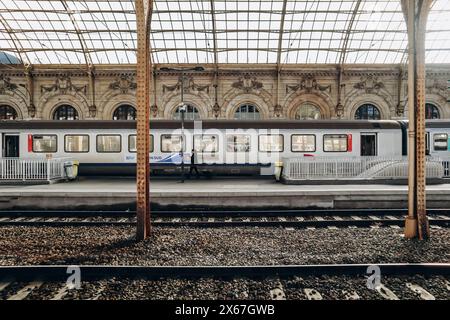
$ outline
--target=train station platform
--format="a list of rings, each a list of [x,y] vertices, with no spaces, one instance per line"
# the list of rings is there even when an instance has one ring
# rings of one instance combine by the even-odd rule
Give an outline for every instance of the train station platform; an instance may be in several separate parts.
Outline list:
[[[188,180],[184,183],[174,179],[169,180],[153,179],[150,187],[152,207],[157,208],[180,209],[189,208],[204,208],[215,207],[225,209],[241,208],[306,209],[320,208],[324,209],[375,208],[407,208],[407,185],[285,185],[270,179],[240,178],[217,178],[208,180]],[[81,178],[77,181],[46,185],[34,185],[0,186],[0,210],[59,210],[135,210],[135,180],[131,178],[112,178]],[[427,186],[427,206],[431,208],[450,208],[450,184],[439,184]]]

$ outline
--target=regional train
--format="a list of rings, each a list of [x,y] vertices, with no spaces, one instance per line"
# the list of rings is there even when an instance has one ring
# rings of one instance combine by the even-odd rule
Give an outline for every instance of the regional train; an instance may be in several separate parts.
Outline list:
[[[282,120],[262,121],[222,120],[186,121],[182,130],[180,121],[152,120],[150,139],[150,166],[152,174],[169,174],[179,172],[181,163],[190,164],[192,151],[195,150],[199,169],[205,173],[242,175],[259,174],[263,172],[271,172],[270,168],[284,157],[388,156],[407,155],[407,121],[382,120],[376,121],[313,120],[309,121],[286,121]],[[41,159],[50,158],[71,158],[80,161],[79,175],[131,175],[136,173],[136,121],[38,121],[0,121],[0,128],[2,157],[7,158]],[[440,120],[429,120],[426,124],[426,146],[427,154],[441,158],[450,158],[450,121]]]

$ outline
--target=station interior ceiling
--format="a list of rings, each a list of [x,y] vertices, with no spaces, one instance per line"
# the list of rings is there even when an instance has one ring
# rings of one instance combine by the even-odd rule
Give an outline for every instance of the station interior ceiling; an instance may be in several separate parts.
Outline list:
[[[155,0],[151,26],[151,41],[152,61],[156,64],[274,64],[280,67],[304,64],[405,64],[407,60],[407,34],[401,1],[383,0],[336,0],[326,1],[296,0],[228,0],[224,1],[206,0]],[[137,40],[135,8],[134,0],[0,0],[0,64],[47,65],[135,65]],[[426,39],[426,64],[450,64],[450,0],[434,0],[428,21]]]

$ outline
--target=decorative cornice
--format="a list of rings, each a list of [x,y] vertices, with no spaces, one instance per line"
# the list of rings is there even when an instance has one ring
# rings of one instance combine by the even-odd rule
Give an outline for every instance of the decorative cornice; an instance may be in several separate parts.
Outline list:
[[[343,73],[344,77],[348,79],[350,77],[361,77],[365,76],[380,77],[394,77],[396,80],[400,74],[400,70],[399,69],[387,70],[350,70],[346,69]]]
[[[209,94],[209,89],[210,85],[199,85],[194,82],[193,76],[185,75],[184,76],[180,76],[177,83],[173,85],[167,85],[163,84],[162,86],[163,90],[163,94],[167,92],[181,91],[182,83],[184,80],[184,91],[185,93],[189,93],[198,94],[199,92],[203,92],[203,91]]]
[[[49,93],[53,92],[62,94],[73,93],[80,93],[80,92],[86,95],[87,91],[87,85],[81,86],[77,86],[73,84],[71,79],[71,75],[65,74],[67,75],[62,75],[58,77],[53,85],[49,86],[42,85],[41,88],[41,92],[42,94]]]
[[[18,89],[18,85],[12,83],[10,78],[1,74],[0,75],[0,95],[4,95],[6,92],[7,91],[14,91]]]
[[[137,86],[137,84],[132,76],[129,76],[125,74],[121,74],[116,80],[109,85],[110,90],[121,90],[119,91],[123,94],[127,94],[130,90],[136,90]]]
[[[245,93],[255,92],[259,92],[263,87],[263,83],[259,81],[257,81],[256,77],[253,77],[249,74],[245,74],[245,75],[241,77],[236,81],[231,84],[232,87],[236,89],[241,90]]]
[[[310,93],[316,91],[326,92],[331,93],[331,85],[325,86],[319,84],[314,75],[310,74],[308,74],[302,78],[300,82],[294,85],[286,85],[286,94],[287,94],[291,91],[305,91],[306,93]]]
[[[380,80],[379,82],[378,77],[372,74],[370,74],[360,78],[360,81],[353,86],[355,89],[363,91],[366,93],[378,93],[380,89],[384,89],[384,85]]]

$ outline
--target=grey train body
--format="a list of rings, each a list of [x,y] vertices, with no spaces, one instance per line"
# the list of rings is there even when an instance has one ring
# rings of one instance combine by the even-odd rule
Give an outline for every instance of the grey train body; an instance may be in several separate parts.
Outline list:
[[[230,120],[226,121],[212,120],[198,122],[186,121],[183,140],[179,121],[156,121],[151,121],[151,142],[150,165],[152,174],[179,174],[182,159],[180,150],[184,150],[184,162],[188,167],[192,148],[196,150],[199,169],[205,174],[249,175],[272,174],[274,164],[286,157],[319,157],[399,156],[407,154],[407,122],[390,120],[374,121],[317,120],[311,121],[244,121]],[[90,121],[0,121],[0,128],[2,157],[16,157],[29,159],[62,158],[73,158],[80,162],[79,175],[134,175],[136,167],[136,121]],[[450,158],[450,121],[440,120],[429,120],[427,124],[427,153],[432,156]]]

